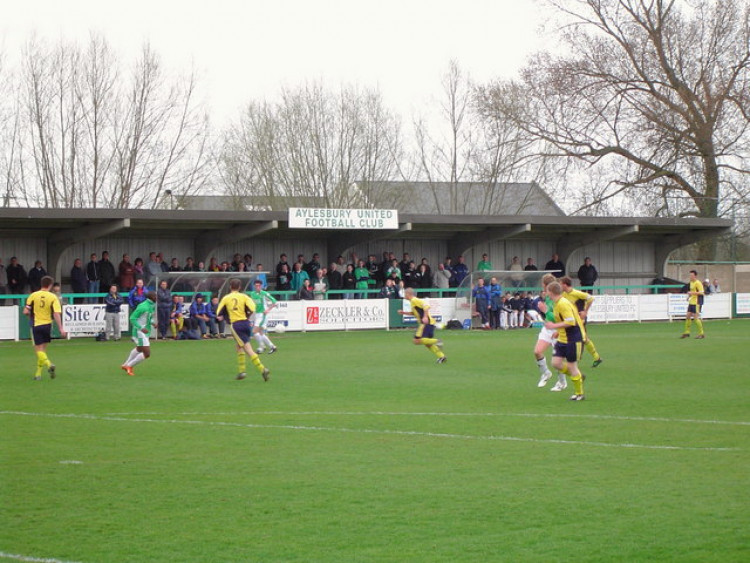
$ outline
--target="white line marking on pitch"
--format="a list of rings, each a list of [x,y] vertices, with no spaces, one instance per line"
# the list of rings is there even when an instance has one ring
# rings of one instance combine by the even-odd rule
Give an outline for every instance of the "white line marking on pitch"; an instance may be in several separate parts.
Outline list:
[[[190,412],[170,413],[179,416],[233,416],[256,415],[285,416],[406,416],[425,417],[429,416],[444,417],[517,417],[540,418],[560,418],[631,421],[663,422],[740,426],[750,426],[750,421],[732,421],[697,419],[677,419],[662,417],[641,417],[613,415],[550,413],[462,413],[440,412],[387,412],[383,411],[361,412],[335,411],[248,411],[244,412]],[[119,413],[106,413],[110,416],[156,416],[165,414],[158,412],[123,412]]]
[[[626,443],[611,443],[590,441],[524,438],[511,436],[491,435],[484,436],[414,431],[374,429],[358,429],[342,427],[254,424],[214,421],[168,419],[153,419],[129,418],[110,416],[100,416],[88,414],[59,414],[0,411],[0,414],[57,418],[63,418],[123,422],[178,424],[229,427],[244,428],[298,430],[391,435],[416,436],[470,440],[505,441],[576,445],[585,445],[601,447],[688,451],[740,451],[740,448],[726,447],[702,447],[653,445]]]
[[[52,558],[40,558],[2,552],[0,550],[0,558],[6,559],[10,559],[23,562],[34,563],[75,563],[77,562],[56,559]]]

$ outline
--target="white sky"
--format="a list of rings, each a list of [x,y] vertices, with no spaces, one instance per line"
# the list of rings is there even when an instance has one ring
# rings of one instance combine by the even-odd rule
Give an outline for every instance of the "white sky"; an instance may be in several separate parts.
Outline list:
[[[32,34],[54,43],[62,39],[86,42],[92,30],[104,36],[126,62],[134,59],[144,42],[149,42],[171,71],[186,71],[195,64],[206,92],[213,119],[218,126],[237,115],[241,107],[252,99],[273,99],[282,86],[295,86],[307,80],[322,81],[334,90],[343,83],[380,88],[387,105],[408,118],[432,98],[441,97],[441,80],[452,58],[476,81],[513,76],[530,53],[544,46],[538,27],[543,23],[537,0],[341,0],[132,0],[123,3],[99,0],[12,0],[4,2],[0,17],[0,50],[12,64]]]

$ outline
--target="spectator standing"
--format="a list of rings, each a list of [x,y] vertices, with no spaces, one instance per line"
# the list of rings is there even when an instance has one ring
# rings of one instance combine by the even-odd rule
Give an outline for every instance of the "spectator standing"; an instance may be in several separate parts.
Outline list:
[[[98,263],[100,280],[100,288],[109,288],[116,283],[116,275],[115,268],[109,258],[109,252],[105,250],[102,253],[101,258]]]
[[[397,293],[395,285],[392,279],[386,279],[385,283],[378,294],[380,298],[393,299],[397,299]]]
[[[328,282],[330,290],[341,290],[343,282],[342,273],[338,269],[336,262],[332,262],[330,265],[330,268],[327,274]],[[334,293],[330,295],[330,299],[341,299],[341,294]]]
[[[257,272],[253,279],[253,284],[256,281],[260,280],[262,285],[261,289],[265,291],[268,287],[267,280],[267,274],[263,270],[263,266],[260,262],[256,266],[256,270]]]
[[[160,280],[159,286],[156,293],[156,305],[158,329],[158,338],[166,339],[168,330],[170,325],[170,317],[172,309],[172,294],[168,286],[167,280]]]
[[[121,337],[120,316],[121,307],[124,303],[124,299],[118,292],[117,285],[112,284],[109,288],[109,291],[104,299],[105,307],[105,339],[119,341]]]
[[[354,272],[354,268],[352,264],[346,264],[346,271],[342,275],[342,288],[345,292],[343,295],[344,299],[352,299],[354,296],[354,291],[356,287],[356,278]]]
[[[482,260],[479,261],[477,265],[477,271],[490,271],[494,268],[489,260],[488,254],[484,253],[482,256]]]
[[[309,281],[309,276],[307,272],[303,269],[303,263],[299,261],[294,264],[292,273],[291,274],[291,289],[296,292],[299,293],[303,286],[305,280]]]
[[[122,256],[122,260],[118,266],[120,287],[123,291],[128,292],[135,286],[135,278],[134,276],[135,272],[133,264],[130,261],[130,256],[126,253]]]
[[[161,265],[158,260],[156,252],[149,252],[149,259],[147,264],[145,265],[143,275],[144,273],[144,283],[149,284],[162,273]]]
[[[145,283],[146,283],[146,278],[147,274],[144,269],[144,263],[142,258],[138,257],[135,260],[133,267],[133,274],[136,284],[139,280]]]
[[[314,298],[312,287],[311,287],[309,278],[304,278],[302,285],[299,291],[299,300],[313,300]]]
[[[533,258],[529,257],[527,259],[527,263],[524,268],[525,271],[538,271],[538,267],[537,267]]]
[[[198,270],[197,266],[194,261],[193,257],[188,256],[186,259],[185,268],[184,266],[184,271],[189,272],[197,272]]]
[[[429,266],[424,263],[421,263],[414,277],[415,285],[414,287],[422,291],[418,294],[422,297],[431,297],[431,294],[426,291],[432,287],[432,278],[429,271]]]
[[[395,283],[402,279],[402,271],[399,266],[397,260],[394,258],[391,262],[390,266],[386,272],[386,278],[392,279]]]
[[[591,288],[599,278],[597,270],[593,264],[590,257],[586,257],[583,265],[580,266],[577,275],[581,286],[588,287],[586,290],[589,294],[593,293]]]
[[[356,280],[356,289],[362,290],[355,295],[355,299],[364,299],[368,297],[366,290],[369,288],[369,272],[364,261],[360,259],[357,267],[354,271],[354,275]]]
[[[467,276],[469,272],[468,267],[465,263],[463,255],[458,257],[458,261],[453,270],[453,275],[454,279],[455,287],[459,287]]]
[[[409,265],[411,261],[411,259],[409,253],[403,253],[403,257],[402,259],[398,264],[398,266],[402,274],[402,280],[403,278],[403,273],[407,271],[409,269]]]
[[[99,267],[96,254],[93,252],[90,256],[90,260],[86,267],[87,285],[87,293],[99,293],[100,287],[100,276]],[[96,303],[96,298],[91,297],[87,298],[87,303]]]
[[[76,258],[70,272],[71,288],[73,293],[87,293],[88,280],[80,258]],[[79,302],[74,299],[74,303]]]
[[[8,287],[10,294],[23,294],[27,281],[27,274],[23,266],[18,261],[16,256],[10,258],[10,264],[7,266],[6,271],[8,283]]]
[[[490,295],[490,301],[489,305],[490,315],[490,327],[494,329],[501,329],[500,316],[502,305],[502,288],[496,277],[492,277],[488,288]]]
[[[522,272],[524,271],[518,256],[514,256],[511,263],[508,268],[512,273],[510,274],[511,282],[512,286],[516,288],[521,287],[523,280],[523,276]]]
[[[285,261],[281,266],[280,270],[277,272],[276,291],[287,291],[291,290],[291,274],[288,265]]]
[[[314,299],[318,300],[322,300],[326,299],[326,295],[329,288],[327,279],[325,277],[325,271],[322,269],[317,269],[316,272],[316,276],[315,280],[313,284],[313,289]]]
[[[129,293],[128,297],[128,301],[131,311],[134,311],[140,303],[144,302],[147,298],[147,293],[145,288],[143,279],[138,279],[135,286]]]
[[[47,272],[43,267],[41,261],[36,260],[33,268],[29,271],[28,276],[28,281],[30,290],[32,293],[40,290],[42,286],[41,281],[43,277],[47,276]]]
[[[282,253],[278,262],[275,269],[277,278],[282,275],[282,268],[286,265],[286,271],[288,274],[291,270],[287,260],[287,254]]]
[[[491,307],[490,302],[490,293],[483,278],[479,277],[475,286],[472,291],[472,296],[474,300],[476,312],[479,315],[483,329],[488,330],[490,329],[489,311]]]
[[[565,276],[565,267],[563,263],[560,259],[558,253],[553,253],[551,259],[547,262],[545,266],[545,270],[551,271],[556,278],[561,278]]]
[[[440,263],[434,277],[434,286],[442,290],[447,290],[450,286],[450,280],[452,277],[452,272],[448,269],[446,267],[444,263]],[[445,297],[445,292],[441,291],[438,297]]]
[[[713,281],[710,285],[710,291],[712,294],[715,293],[721,293],[721,289],[720,287],[719,280],[715,277]]]
[[[402,278],[404,282],[405,287],[418,288],[417,272],[415,264],[412,260],[407,266],[406,270],[402,270]]]

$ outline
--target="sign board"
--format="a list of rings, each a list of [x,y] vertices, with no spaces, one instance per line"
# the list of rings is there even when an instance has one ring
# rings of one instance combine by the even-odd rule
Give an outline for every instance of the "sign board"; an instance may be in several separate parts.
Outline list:
[[[398,210],[362,209],[299,208],[290,208],[288,214],[289,227],[295,229],[344,229],[351,230],[372,229],[376,230],[389,229],[398,230]]]
[[[736,314],[750,314],[750,293],[737,293],[735,297],[736,301]]]
[[[105,318],[105,304],[74,304],[72,305],[63,305],[62,310],[62,319],[65,330],[70,333],[71,337],[92,336],[105,330],[106,325]],[[120,313],[120,330],[126,333],[129,329],[129,305],[122,305]]]

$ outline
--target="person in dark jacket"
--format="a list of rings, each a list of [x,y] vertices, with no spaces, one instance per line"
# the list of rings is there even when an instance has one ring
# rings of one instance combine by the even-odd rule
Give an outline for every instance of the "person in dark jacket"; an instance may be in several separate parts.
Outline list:
[[[593,286],[598,279],[598,274],[597,270],[593,265],[590,257],[586,257],[583,265],[579,268],[577,276],[580,281],[580,286],[589,287]],[[591,294],[592,290],[590,289],[585,290]]]
[[[83,268],[81,258],[76,258],[70,273],[72,293],[86,293],[87,289],[87,282],[88,282],[85,270]],[[74,300],[73,303],[82,303],[83,299],[78,300]]]
[[[111,284],[108,294],[104,297],[105,307],[105,331],[107,340],[113,340],[117,341],[121,338],[120,317],[121,306],[125,303],[123,297],[119,294],[117,285]]]
[[[87,293],[99,293],[100,289],[100,276],[99,267],[96,254],[92,253],[90,256],[90,262],[86,265],[87,285]],[[90,297],[86,299],[88,303],[95,303],[97,302],[96,298]]]
[[[100,278],[100,288],[108,288],[115,284],[117,275],[114,264],[110,260],[108,251],[104,250],[102,253],[101,258],[98,263],[99,274]]]
[[[41,290],[41,279],[47,275],[47,271],[43,267],[41,261],[37,260],[34,265],[34,268],[31,269],[28,274],[28,281],[31,293]]]
[[[164,279],[160,281],[157,291],[157,316],[158,338],[163,339],[167,339],[167,332],[170,327],[170,317],[172,309],[172,294],[168,286],[167,280]]]
[[[6,269],[8,287],[10,294],[24,294],[24,289],[27,283],[27,274],[23,266],[18,261],[16,256],[10,258],[10,263]]]
[[[544,269],[547,271],[551,271],[556,278],[562,278],[565,274],[565,268],[564,264],[560,259],[558,254],[554,253],[551,258],[546,264]]]

